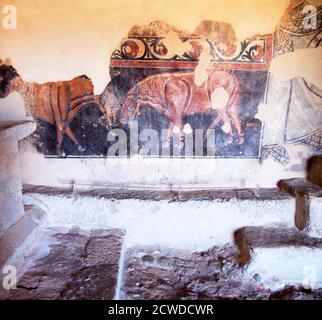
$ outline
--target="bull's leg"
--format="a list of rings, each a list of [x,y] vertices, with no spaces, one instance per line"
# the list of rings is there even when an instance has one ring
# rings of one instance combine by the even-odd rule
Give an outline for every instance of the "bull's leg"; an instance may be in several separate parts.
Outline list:
[[[57,127],[57,141],[56,152],[57,156],[64,157],[65,157],[65,153],[63,149],[62,144],[64,134],[64,130],[62,125],[60,123]]]
[[[82,152],[86,151],[86,148],[85,148],[81,146],[76,138],[73,133],[69,126],[67,126],[66,131],[66,133],[71,140],[77,145],[79,151]]]
[[[134,116],[136,117],[140,115],[140,111],[141,103],[139,100],[137,100],[133,103],[135,103],[135,111]]]

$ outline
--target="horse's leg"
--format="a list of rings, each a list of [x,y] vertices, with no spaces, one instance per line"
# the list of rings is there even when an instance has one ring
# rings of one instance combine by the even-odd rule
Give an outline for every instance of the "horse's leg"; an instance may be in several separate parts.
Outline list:
[[[86,148],[82,147],[83,146],[79,144],[78,140],[77,140],[69,126],[67,126],[66,129],[66,133],[71,140],[77,145],[79,151],[82,152],[86,151]]]
[[[225,140],[226,145],[227,144],[231,144],[234,140],[233,130],[232,125],[232,121],[229,115],[228,115],[225,111],[223,115],[224,125],[227,124],[229,125],[228,136]]]
[[[212,122],[209,126],[205,135],[204,140],[204,141],[208,138],[210,133],[209,130],[211,130],[215,128],[219,122],[223,119],[223,116],[220,111],[218,114],[218,115]]]
[[[175,127],[176,131],[175,133],[179,134],[179,140],[176,144],[175,147],[179,148],[177,149],[182,149],[184,147],[184,143],[183,139],[184,135],[183,130],[183,126],[182,119],[177,119]]]
[[[243,144],[244,142],[244,134],[242,130],[241,123],[238,112],[238,101],[240,90],[239,83],[237,79],[235,79],[235,87],[230,97],[228,105],[228,113],[230,120],[231,124],[233,124],[238,134],[238,144]]]
[[[179,136],[179,142],[175,146],[180,149],[184,148],[183,133],[183,118],[185,115],[191,95],[191,89],[189,84],[181,79],[174,78],[167,81],[165,88],[165,98],[167,107],[167,111],[169,112],[171,118],[174,125],[174,129],[176,129]]]
[[[168,127],[166,136],[164,141],[162,141],[162,145],[164,148],[168,148],[170,144],[170,138],[173,132],[174,124],[171,120],[169,126],[170,127]]]
[[[238,144],[240,144],[240,145],[244,143],[244,134],[242,130],[241,123],[240,119],[238,115],[238,110],[237,99],[235,99],[233,103],[231,111],[229,115],[231,119],[233,124],[237,131],[239,137],[238,138]]]

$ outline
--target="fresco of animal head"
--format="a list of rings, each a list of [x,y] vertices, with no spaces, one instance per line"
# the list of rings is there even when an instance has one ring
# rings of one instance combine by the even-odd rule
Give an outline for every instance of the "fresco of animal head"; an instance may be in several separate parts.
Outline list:
[[[133,98],[127,98],[123,100],[120,105],[119,115],[119,119],[120,123],[124,125],[129,123],[130,121],[135,119],[137,117],[138,113],[138,101],[137,101]]]
[[[3,63],[1,59],[0,61],[0,98],[5,98],[12,92],[17,90],[16,86],[14,84],[14,80],[19,78],[20,80],[20,77],[18,73],[14,67],[11,64],[9,60],[4,61]]]
[[[112,90],[109,86],[107,86],[103,93],[100,96],[100,104],[99,104],[101,112],[103,113],[103,117],[107,120],[109,126],[112,126],[116,121],[116,115],[119,108],[118,100]]]

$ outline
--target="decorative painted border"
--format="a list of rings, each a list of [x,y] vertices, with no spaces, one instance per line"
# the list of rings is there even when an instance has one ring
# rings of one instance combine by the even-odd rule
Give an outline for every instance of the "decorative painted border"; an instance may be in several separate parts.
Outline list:
[[[130,37],[122,40],[120,47],[112,55],[110,65],[111,68],[165,68],[194,69],[198,64],[200,55],[202,50],[197,48],[197,43],[201,39],[193,38],[183,39],[183,41],[189,41],[194,44],[195,48],[193,52],[187,52],[180,56],[176,55],[168,57],[167,51],[162,41],[166,38],[156,37]],[[273,35],[266,35],[264,36],[259,36],[240,42],[239,49],[241,49],[226,57],[219,44],[211,40],[207,40],[211,48],[212,62],[215,68],[229,70],[260,70],[267,71],[273,56]],[[152,41],[146,42],[148,38]]]

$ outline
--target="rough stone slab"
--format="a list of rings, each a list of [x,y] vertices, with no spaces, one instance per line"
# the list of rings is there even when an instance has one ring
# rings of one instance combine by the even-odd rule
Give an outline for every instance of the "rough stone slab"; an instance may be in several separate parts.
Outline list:
[[[319,156],[315,156],[309,159],[307,166],[307,180],[321,187],[322,187],[322,157],[321,155]]]
[[[53,195],[72,195],[76,194],[84,196],[100,197],[108,199],[121,200],[128,199],[149,200],[153,201],[166,200],[170,202],[181,202],[193,200],[198,201],[204,201],[219,200],[228,201],[232,199],[245,200],[280,200],[289,198],[291,197],[282,192],[277,188],[272,188],[252,189],[248,188],[240,189],[220,189],[198,190],[193,191],[189,190],[178,191],[174,190],[158,190],[144,189],[138,190],[123,188],[117,188],[101,187],[96,189],[83,191],[80,190],[76,191],[71,187],[52,187],[28,185],[23,185],[23,193],[35,193]]]
[[[297,193],[304,193],[310,196],[321,197],[322,197],[322,188],[321,188],[315,184],[305,179],[299,178],[292,178],[294,179],[290,179],[280,180],[277,185],[282,192],[284,192],[288,193],[293,196],[296,196]]]
[[[322,289],[313,290],[307,289],[302,287],[298,288],[289,285],[284,288],[272,293],[270,300],[322,300]]]
[[[115,229],[111,229],[107,230],[94,230],[88,243],[86,247],[85,258],[85,265],[88,267],[98,265],[118,265],[120,257],[120,251],[125,233],[121,230]]]
[[[168,250],[166,249],[156,250],[152,248],[142,248],[132,249],[127,252],[125,262],[123,291],[120,298],[134,300],[153,300],[164,299],[168,300],[179,299],[189,300],[200,299],[243,299],[247,298],[260,299],[268,297],[268,292],[261,291],[253,280],[245,281],[242,278],[242,273],[235,263],[235,258],[238,252],[234,246],[225,246],[223,247],[214,247],[206,251],[198,252],[193,252],[178,250]]]
[[[244,188],[237,188],[235,189],[215,189],[211,190],[189,191],[184,191],[178,192],[177,196],[173,201],[188,201],[192,200],[199,201],[210,201],[215,200],[230,201],[231,199],[244,200],[256,200],[260,201],[273,200],[278,200],[287,199],[288,196],[279,191],[277,188],[260,188],[256,189]]]
[[[10,140],[19,141],[28,136],[36,130],[36,123],[32,121],[0,121],[0,143],[6,140]]]
[[[114,229],[106,230],[95,230],[91,232],[80,230],[75,228],[66,232],[57,232],[57,230],[50,230],[42,240],[34,251],[35,256],[31,256],[27,261],[25,269],[17,284],[17,290],[12,290],[3,297],[6,299],[34,299],[38,300],[45,299],[113,299],[115,293],[118,274],[120,254],[124,235],[123,231]],[[45,254],[39,254],[44,246],[49,246],[49,251]]]
[[[125,261],[123,290],[120,298],[132,300],[157,300],[161,299],[170,300],[192,300],[245,299],[304,299],[308,298],[317,299],[321,296],[321,292],[317,290],[313,291],[307,291],[300,287],[286,287],[285,291],[273,292],[263,286],[258,275],[250,278],[236,263],[236,257],[239,251],[233,246],[228,245],[221,247],[213,247],[206,251],[196,252],[179,250],[159,249],[150,247],[140,248],[132,248],[127,251]]]
[[[7,299],[59,299],[61,292],[65,289],[68,282],[72,280],[72,274],[82,268],[81,258],[84,253],[85,247],[89,239],[86,235],[75,233],[55,233],[45,238],[41,241],[49,245],[49,252],[43,256],[37,257],[37,252],[34,261],[31,257],[33,263],[23,274],[20,278],[17,285],[17,290],[11,290]],[[41,251],[42,242],[34,251]]]
[[[287,228],[278,228],[256,227],[244,227],[240,229],[235,231],[234,236],[235,242],[239,249],[240,253],[238,260],[239,264],[243,266],[250,261],[251,257],[251,250],[256,247],[266,248],[286,246],[306,246],[312,248],[322,248],[322,239],[315,237],[311,237],[305,233],[301,232],[294,228],[293,229]]]
[[[118,264],[99,264],[95,265],[81,269],[80,271],[73,275],[73,278],[69,285],[62,292],[60,298],[66,300],[111,300],[114,298],[118,272],[119,272]]]

